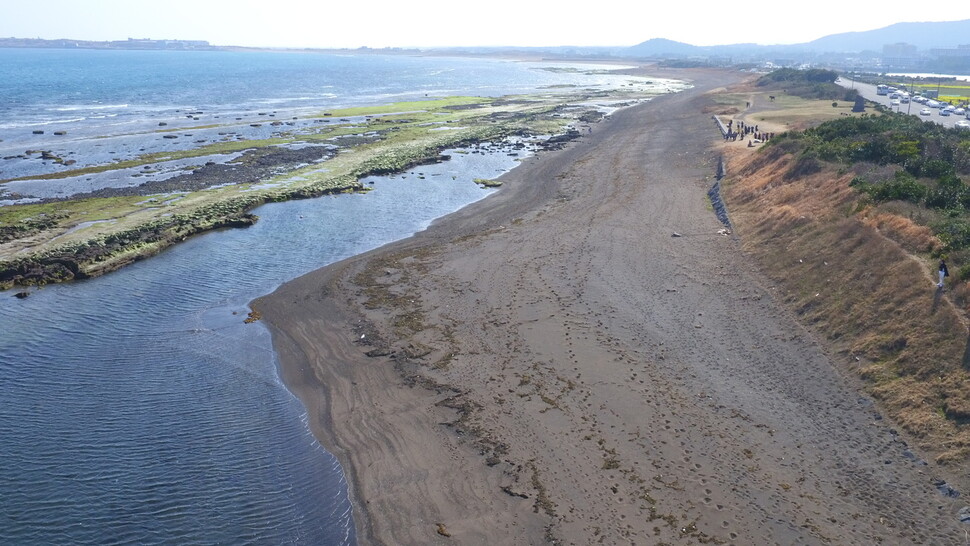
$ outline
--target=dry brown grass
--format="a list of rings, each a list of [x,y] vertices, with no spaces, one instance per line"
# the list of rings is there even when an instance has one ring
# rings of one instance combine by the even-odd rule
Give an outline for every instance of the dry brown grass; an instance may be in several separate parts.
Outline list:
[[[939,240],[928,226],[918,224],[911,219],[900,215],[873,210],[862,217],[862,221],[867,225],[876,229],[881,233],[899,244],[908,252],[919,254],[930,254],[940,250],[942,246]]]
[[[887,413],[941,464],[965,464],[970,453],[970,378],[963,358],[969,344],[963,313],[949,298],[970,301],[970,288],[963,284],[943,294],[935,290],[930,254],[941,244],[927,228],[890,209],[859,208],[859,197],[849,185],[853,173],[838,173],[832,168],[807,176],[789,179],[784,174],[795,164],[792,156],[766,149],[762,152],[740,152],[728,157],[728,175],[723,192],[746,251],[755,256],[767,274],[783,289],[785,300],[803,321],[828,340],[846,367],[856,372]]]

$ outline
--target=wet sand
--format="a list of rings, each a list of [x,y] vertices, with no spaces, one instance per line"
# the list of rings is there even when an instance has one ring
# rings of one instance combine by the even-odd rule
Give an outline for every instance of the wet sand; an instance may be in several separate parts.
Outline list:
[[[294,280],[253,304],[271,327],[286,383],[306,404],[314,433],[340,460],[349,478],[360,544],[962,544],[966,535],[955,514],[964,504],[942,496],[934,486],[935,472],[900,438],[859,386],[773,296],[774,289],[740,250],[740,241],[723,234],[705,193],[713,182],[719,138],[705,93],[745,77],[734,72],[693,70],[656,74],[693,80],[696,88],[620,111],[562,150],[542,153],[505,176],[502,191],[441,220],[417,236],[344,261]]]

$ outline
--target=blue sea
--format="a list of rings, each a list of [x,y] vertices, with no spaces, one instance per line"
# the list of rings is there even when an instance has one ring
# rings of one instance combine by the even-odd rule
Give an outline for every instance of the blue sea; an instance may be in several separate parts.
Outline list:
[[[35,290],[24,300],[0,291],[0,544],[355,544],[356,538],[346,482],[339,464],[309,433],[305,410],[280,381],[269,332],[260,323],[244,324],[249,301],[306,272],[414,233],[441,216],[490,194],[472,180],[495,177],[517,165],[509,154],[469,150],[476,153],[453,153],[451,161],[369,181],[373,192],[266,205],[254,211],[261,219],[251,228],[222,230],[195,237],[155,257],[99,278]],[[82,165],[111,161],[163,148],[196,145],[194,141],[162,142],[153,131],[161,125],[182,128],[239,121],[240,131],[254,119],[292,119],[336,108],[449,95],[498,95],[543,92],[567,86],[598,88],[629,84],[631,77],[545,69],[550,65],[484,59],[265,52],[193,52],[0,49],[0,158],[0,180],[53,172],[66,167],[23,154],[26,149],[51,150]],[[44,189],[43,182],[27,180],[14,191],[0,182],[0,205],[31,199],[31,192],[71,196],[76,184]],[[107,185],[128,183],[103,177],[87,184]],[[236,138],[262,138],[261,126]],[[193,129],[201,141],[211,137],[203,129]]]

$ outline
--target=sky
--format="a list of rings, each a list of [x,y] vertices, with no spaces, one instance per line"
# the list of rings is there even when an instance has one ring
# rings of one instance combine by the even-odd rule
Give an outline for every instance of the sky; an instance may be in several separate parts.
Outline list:
[[[872,3],[837,0],[817,0],[801,3],[807,10],[785,2],[733,2],[729,0],[656,1],[600,0],[578,2],[537,0],[491,0],[472,2],[433,0],[44,0],[36,4],[23,0],[0,0],[0,37],[97,40],[122,40],[133,38],[206,40],[213,44],[257,47],[310,48],[497,46],[632,46],[653,38],[664,38],[699,46],[750,43],[766,45],[802,43],[836,33],[872,30],[900,22],[960,20],[966,17],[930,13],[901,0],[884,0],[875,9]]]

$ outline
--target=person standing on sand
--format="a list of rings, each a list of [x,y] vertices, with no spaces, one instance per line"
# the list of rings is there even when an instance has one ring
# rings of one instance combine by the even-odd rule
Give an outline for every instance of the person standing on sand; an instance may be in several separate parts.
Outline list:
[[[944,259],[941,258],[938,271],[939,275],[939,281],[937,285],[938,288],[942,288],[944,285],[944,278],[949,276],[948,269]]]

